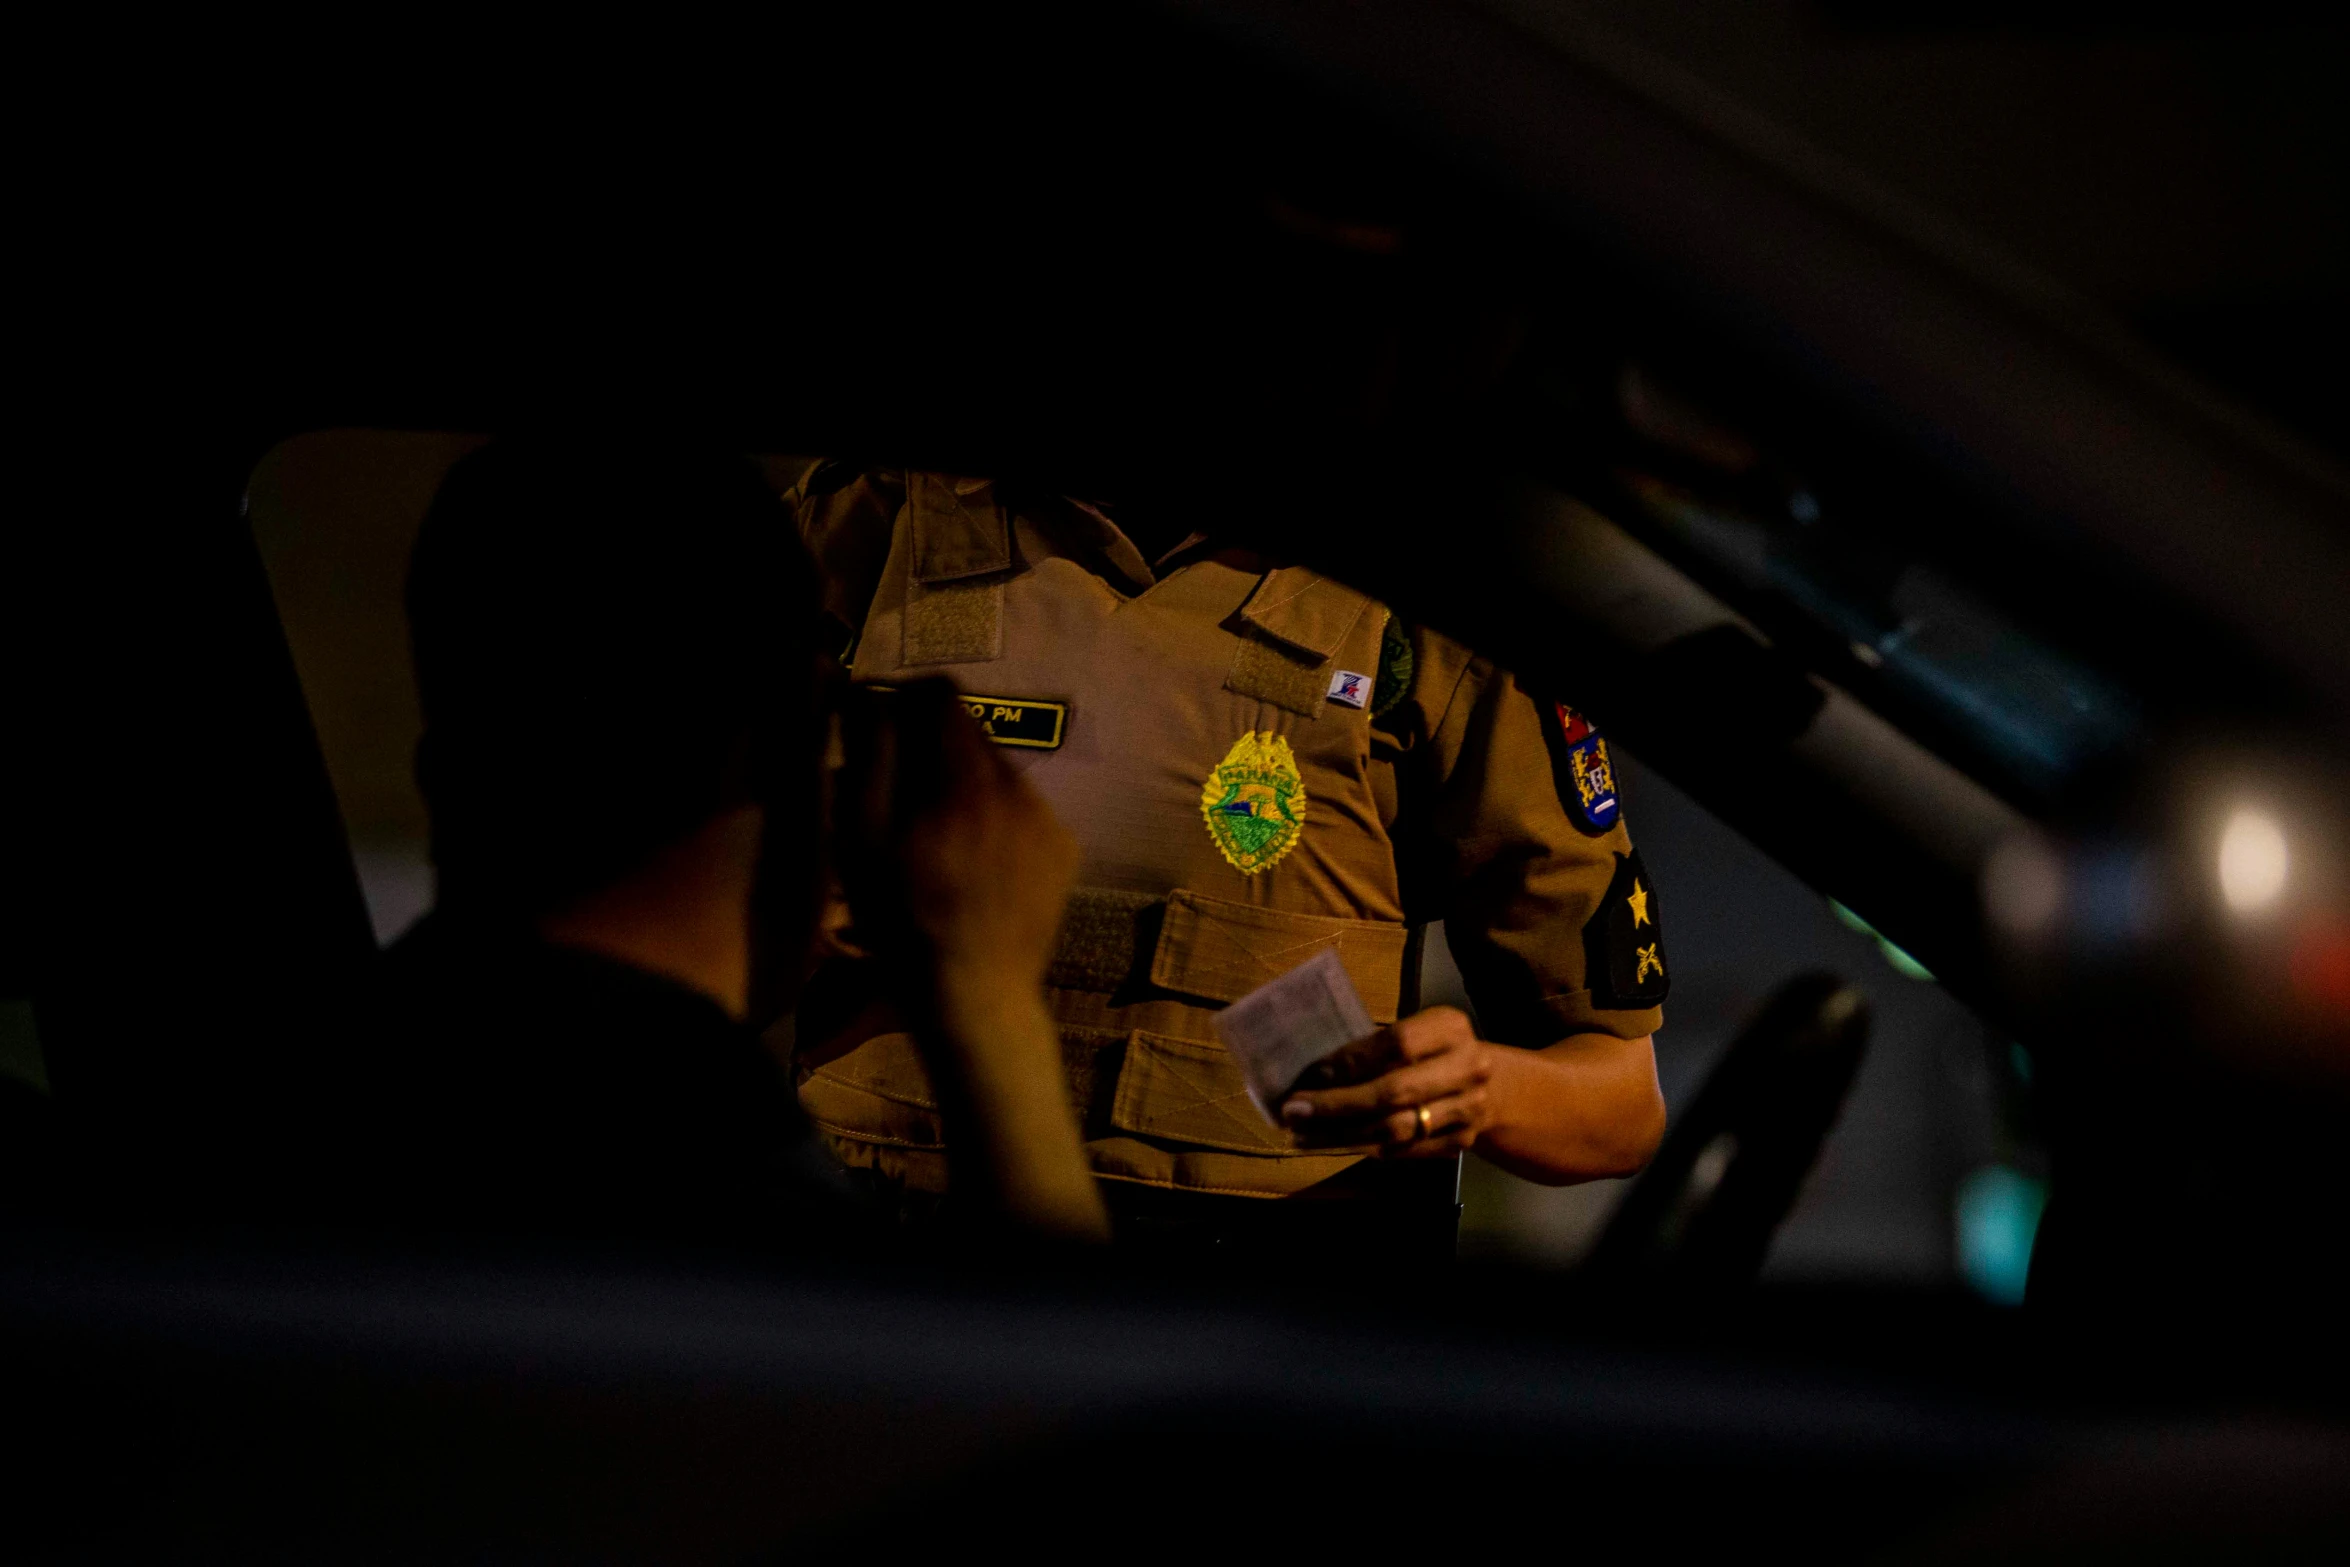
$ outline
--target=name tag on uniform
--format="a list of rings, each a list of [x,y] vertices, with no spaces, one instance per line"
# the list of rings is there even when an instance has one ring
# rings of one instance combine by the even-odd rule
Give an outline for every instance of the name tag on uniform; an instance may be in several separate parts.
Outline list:
[[[1065,738],[1069,708],[1067,703],[987,695],[965,694],[960,700],[991,741],[1002,746],[1051,750],[1060,748]]]
[[[1070,704],[1050,700],[958,693],[958,698],[989,740],[1003,746],[1052,750],[1062,747],[1066,732]],[[895,686],[875,682],[868,689],[885,692],[896,690]]]

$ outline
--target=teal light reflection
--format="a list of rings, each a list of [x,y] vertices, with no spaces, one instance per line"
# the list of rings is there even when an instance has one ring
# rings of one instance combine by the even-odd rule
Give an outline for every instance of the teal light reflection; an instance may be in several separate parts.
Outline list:
[[[1968,1284],[1987,1300],[2002,1306],[2019,1306],[2024,1298],[2034,1241],[2047,1200],[2046,1182],[1996,1163],[1977,1168],[1961,1181],[1956,1196],[1956,1241],[1959,1269]]]

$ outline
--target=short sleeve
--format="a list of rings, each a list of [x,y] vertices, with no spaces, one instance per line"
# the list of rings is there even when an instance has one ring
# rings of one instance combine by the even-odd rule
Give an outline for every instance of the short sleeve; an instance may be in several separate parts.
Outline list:
[[[1658,1029],[1667,980],[1658,897],[1623,822],[1605,741],[1573,710],[1523,689],[1513,676],[1441,637],[1415,630],[1415,701],[1398,713],[1399,853],[1415,918],[1440,918],[1487,1038],[1536,1048],[1581,1031],[1635,1039]]]

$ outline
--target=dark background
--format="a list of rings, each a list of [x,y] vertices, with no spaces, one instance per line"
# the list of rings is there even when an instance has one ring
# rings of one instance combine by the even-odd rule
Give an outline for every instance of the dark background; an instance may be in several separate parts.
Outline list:
[[[2341,461],[2350,449],[2350,406],[2339,369],[2350,343],[2350,93],[2344,93],[2345,31],[2338,12],[2267,4],[1934,3],[1897,0],[1485,0],[1485,8],[1539,30],[1600,31],[1718,114],[1761,126],[1799,156],[1836,163],[1876,188],[1884,207],[2001,269],[2023,268],[2115,317],[2175,364]]]

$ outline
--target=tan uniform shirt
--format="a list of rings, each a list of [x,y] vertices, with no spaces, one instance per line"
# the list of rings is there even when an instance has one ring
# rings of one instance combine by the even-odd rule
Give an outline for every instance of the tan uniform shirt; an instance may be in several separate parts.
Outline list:
[[[827,609],[856,634],[850,666],[857,680],[882,683],[942,674],[1080,841],[1083,862],[1048,990],[1091,1160],[1100,1176],[1180,1189],[1280,1197],[1333,1181],[1360,1156],[1299,1149],[1255,1109],[1211,1027],[1215,1009],[1333,946],[1378,1022],[1415,1010],[1419,926],[1440,918],[1489,1040],[1537,1048],[1579,1031],[1635,1038],[1657,1029],[1666,980],[1654,895],[1619,816],[1604,743],[1569,710],[1539,700],[1457,642],[1402,624],[1362,593],[1300,566],[1276,566],[1193,539],[1153,567],[1102,512],[1058,497],[1010,497],[991,481],[822,465],[791,494],[799,524],[826,577]],[[820,977],[800,1018],[796,1064],[802,1102],[844,1160],[930,1191],[946,1179],[937,1107],[911,1044],[846,964]]]

